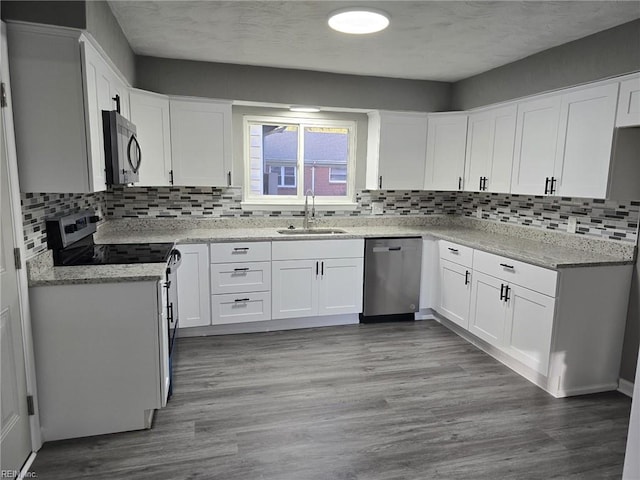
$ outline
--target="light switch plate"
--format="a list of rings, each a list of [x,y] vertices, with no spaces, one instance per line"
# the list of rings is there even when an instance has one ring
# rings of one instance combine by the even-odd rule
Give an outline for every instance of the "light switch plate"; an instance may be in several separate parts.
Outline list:
[[[577,221],[576,217],[570,216],[568,219],[567,228],[567,232],[570,233],[575,233],[576,231],[577,225]]]
[[[381,202],[372,202],[372,214],[375,215],[382,215],[383,213],[383,203]]]
[[[478,206],[476,212],[476,217],[480,219],[482,218],[482,207]]]

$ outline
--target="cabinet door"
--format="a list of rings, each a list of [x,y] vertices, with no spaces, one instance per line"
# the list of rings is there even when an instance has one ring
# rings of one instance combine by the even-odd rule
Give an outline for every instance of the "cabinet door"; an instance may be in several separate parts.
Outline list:
[[[130,94],[130,104],[131,120],[137,127],[137,137],[143,153],[143,161],[140,168],[138,186],[163,186],[170,185],[171,153],[169,112],[169,99],[165,96],[139,90],[133,90]]]
[[[486,191],[498,193],[508,193],[510,192],[514,151],[517,111],[517,105],[511,105],[493,110],[492,126],[493,126],[490,169],[487,175]]]
[[[557,182],[557,194],[562,196],[600,198],[606,198],[612,144],[618,94],[618,82],[577,91],[563,95],[560,113],[560,125],[554,172],[553,176]]]
[[[516,132],[511,188],[511,193],[541,195],[545,193],[545,180],[553,176],[558,130],[561,96],[557,95],[551,97],[523,102],[518,105]]]
[[[491,162],[492,148],[493,122],[493,115],[491,111],[486,111],[469,115],[467,132],[466,161],[464,189],[467,191],[482,191],[481,178],[489,176]]]
[[[640,125],[640,75],[621,81],[619,96],[616,123],[616,127],[629,126],[635,126]]]
[[[170,105],[171,147],[174,178],[174,184],[186,186],[225,186],[230,184],[232,147],[231,142],[231,103],[200,100],[170,98]]]
[[[543,375],[547,375],[554,315],[555,299],[531,290],[515,285],[510,285],[507,318],[507,327],[505,343],[507,351],[510,355]]]
[[[467,330],[469,329],[469,311],[471,287],[471,269],[465,267],[449,261],[442,259],[440,261],[440,294],[438,304],[438,311],[447,318]]]
[[[316,316],[318,311],[318,296],[317,279],[320,274],[320,260],[292,260],[290,261],[272,261],[272,318],[275,319]]]
[[[462,188],[462,181],[464,174],[464,168],[467,130],[467,115],[457,114],[447,115],[430,115],[428,121],[427,146],[425,180],[425,188],[432,190],[458,190]]]
[[[362,312],[363,302],[363,258],[347,258],[345,259],[330,259],[322,260],[320,266],[320,276],[318,281],[319,297],[318,315],[330,315],[358,313]]]
[[[385,112],[381,112],[379,155],[379,174],[381,178],[381,189],[412,190],[422,190],[424,186],[425,160],[427,135],[427,114],[409,114]]]
[[[507,303],[500,298],[503,285],[507,285],[502,281],[494,277],[475,271],[473,273],[469,326],[470,332],[494,346],[502,347],[504,343]]]
[[[182,255],[182,263],[178,269],[177,277],[178,285],[179,328],[211,325],[210,300],[208,246],[204,244],[189,244],[177,246]]]

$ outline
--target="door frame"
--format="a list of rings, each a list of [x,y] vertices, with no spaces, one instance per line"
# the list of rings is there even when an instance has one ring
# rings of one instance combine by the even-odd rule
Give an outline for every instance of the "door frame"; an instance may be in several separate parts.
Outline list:
[[[0,109],[3,117],[7,156],[9,181],[10,207],[14,226],[13,230],[14,246],[20,250],[21,266],[17,271],[18,281],[18,288],[25,366],[27,394],[33,396],[35,413],[29,417],[31,436],[32,452],[25,464],[26,469],[33,460],[35,453],[41,448],[42,444],[38,404],[34,354],[28,291],[28,281],[26,268],[24,239],[22,233],[22,214],[14,127],[7,53],[7,31],[5,22],[1,22],[1,49],[0,54],[1,62],[1,78],[5,84],[7,100],[7,106]]]

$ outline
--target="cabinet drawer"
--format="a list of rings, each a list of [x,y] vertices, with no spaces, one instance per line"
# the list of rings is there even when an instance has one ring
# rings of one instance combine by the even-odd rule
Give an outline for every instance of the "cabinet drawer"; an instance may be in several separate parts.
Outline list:
[[[246,262],[244,263],[235,263],[215,264],[211,265],[211,294],[229,294],[243,292],[271,291],[271,262]]]
[[[238,323],[271,320],[271,292],[254,292],[252,293],[212,295],[212,323],[213,325]]]
[[[317,259],[342,258],[360,258],[364,256],[364,239],[345,239],[335,240],[330,239],[326,240],[273,241],[272,245],[272,260],[294,260]]]
[[[251,262],[271,261],[271,242],[235,242],[233,243],[214,243],[210,245],[210,253],[211,263]]]
[[[473,263],[473,269],[481,272],[553,297],[557,296],[556,295],[557,272],[553,270],[548,269],[504,257],[489,253],[476,250],[474,254]]]
[[[461,265],[471,268],[473,261],[474,248],[459,245],[451,242],[440,240],[439,243],[439,250],[440,258],[442,258]]]

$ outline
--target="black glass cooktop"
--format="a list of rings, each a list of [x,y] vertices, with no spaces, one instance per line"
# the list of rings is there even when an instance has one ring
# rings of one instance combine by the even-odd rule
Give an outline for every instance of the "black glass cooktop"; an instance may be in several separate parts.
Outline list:
[[[173,247],[173,243],[144,243],[140,244],[96,244],[74,245],[66,248],[58,252],[54,256],[54,265],[61,266],[97,265],[116,264],[159,263],[166,263]]]

